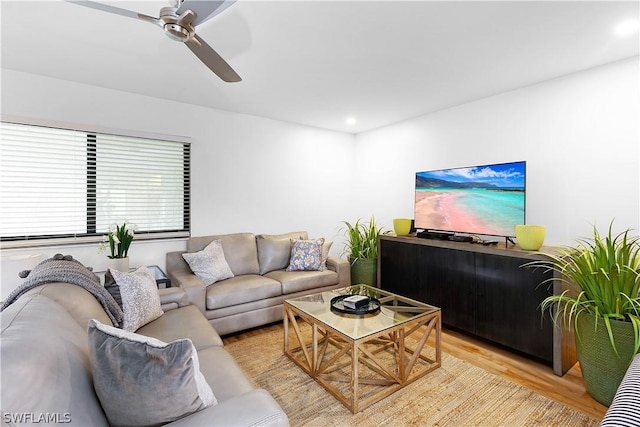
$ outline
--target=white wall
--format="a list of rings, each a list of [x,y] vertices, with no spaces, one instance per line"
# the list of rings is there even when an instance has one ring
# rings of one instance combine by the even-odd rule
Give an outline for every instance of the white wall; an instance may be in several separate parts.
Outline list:
[[[336,241],[331,254],[339,254],[342,248],[338,232],[341,221],[351,216],[347,188],[352,179],[350,163],[355,156],[354,135],[326,131],[292,124],[169,101],[7,70],[2,71],[2,114],[6,115],[140,132],[149,132],[190,137],[192,142],[192,236],[232,232],[277,233],[307,229],[311,237],[325,237]],[[97,252],[97,244],[1,251],[3,256],[39,252],[45,258],[58,252],[69,253],[85,264],[93,266],[95,270],[105,270],[106,256]],[[185,248],[184,241],[147,242],[134,240],[130,252],[131,266],[155,264],[164,267],[166,252]]]
[[[544,244],[570,244],[577,238],[591,235],[591,226],[595,223],[603,230],[614,217],[619,230],[632,227],[637,235],[640,225],[640,84],[638,60],[630,59],[556,79],[445,110],[358,135],[356,140],[359,163],[358,171],[361,193],[360,216],[373,210],[381,221],[390,224],[393,217],[413,217],[414,175],[417,171],[523,160],[527,160],[527,223],[547,225],[547,238]]]
[[[619,229],[630,227],[640,230],[640,95],[638,57],[495,96],[358,135],[349,135],[168,101],[6,70],[2,74],[2,114],[126,130],[188,136],[192,138],[192,235],[246,231],[271,234],[306,228],[313,237],[325,236],[335,241],[332,253],[338,255],[342,250],[341,221],[368,217],[373,213],[381,225],[391,229],[393,217],[413,217],[414,179],[415,171],[519,160],[527,160],[527,222],[547,225],[547,244],[564,244],[589,234],[592,222],[605,227],[614,217]],[[45,258],[57,252],[70,253],[84,263],[102,271],[106,264],[104,255],[98,253],[96,244],[2,251],[2,256],[41,253]],[[156,242],[133,241],[131,265],[156,264],[164,267],[164,253],[184,248],[184,241],[173,240]]]

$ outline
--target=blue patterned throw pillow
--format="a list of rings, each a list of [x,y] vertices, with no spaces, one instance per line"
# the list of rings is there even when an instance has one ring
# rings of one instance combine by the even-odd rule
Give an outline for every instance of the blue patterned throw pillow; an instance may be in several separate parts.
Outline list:
[[[322,270],[322,249],[324,242],[324,238],[313,240],[291,240],[291,255],[289,265],[286,270],[289,271],[318,271]]]

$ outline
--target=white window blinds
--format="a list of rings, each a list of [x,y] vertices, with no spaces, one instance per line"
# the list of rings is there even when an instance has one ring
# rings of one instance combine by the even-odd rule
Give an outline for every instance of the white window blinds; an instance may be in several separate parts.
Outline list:
[[[0,235],[3,247],[19,246],[37,240],[62,239],[69,241],[105,234],[110,224],[127,222],[136,224],[138,238],[188,236],[190,220],[190,144],[182,142],[106,134],[13,123],[0,122]]]

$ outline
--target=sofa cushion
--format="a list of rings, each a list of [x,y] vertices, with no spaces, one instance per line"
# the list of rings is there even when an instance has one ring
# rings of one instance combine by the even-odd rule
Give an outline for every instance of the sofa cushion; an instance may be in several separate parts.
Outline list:
[[[291,257],[286,271],[320,271],[322,268],[322,247],[324,243],[324,237],[316,240],[291,240]]]
[[[216,346],[223,346],[222,340],[215,330],[195,305],[190,305],[173,310],[167,311],[159,318],[138,329],[136,332],[143,335],[153,337],[165,342],[170,342],[182,338],[189,338],[192,342],[197,350],[199,351],[205,348]]]
[[[291,249],[291,240],[302,240],[307,239],[307,233],[303,231],[299,232],[293,232],[284,234],[276,235],[261,234],[256,236],[259,265],[260,267],[259,274],[263,275],[268,272],[275,270],[285,269],[289,264]]]
[[[237,395],[215,406],[203,410],[171,423],[170,427],[218,426],[242,426],[265,427],[284,427],[290,425],[287,416],[280,406],[265,389],[254,389],[241,395]]]
[[[195,275],[203,281],[205,285],[209,285],[221,280],[227,279],[234,276],[226,260],[221,241],[219,240],[214,240],[201,251],[193,253],[185,253],[182,255]]]
[[[269,239],[262,236],[257,236],[257,245],[260,269],[258,273],[262,275],[268,272],[275,270],[283,269],[288,266],[290,257],[290,239]]]
[[[333,285],[339,283],[339,275],[335,272],[329,269],[322,271],[295,271],[291,272],[282,270],[274,271],[266,274],[265,277],[275,280],[281,283],[282,287],[282,292],[284,295],[307,290],[314,290],[320,287]]]
[[[128,331],[134,332],[140,327],[159,317],[163,314],[160,304],[160,300],[156,282],[154,278],[146,267],[143,266],[131,273],[126,273],[115,270],[110,270],[119,287],[123,305],[124,318],[122,328]]]
[[[147,426],[167,423],[217,403],[216,399],[200,370],[198,355],[190,339],[181,339],[169,343],[102,324],[95,320],[91,320],[88,327],[89,351],[96,393],[111,424],[121,426]]]
[[[111,320],[98,300],[89,292],[83,288],[73,284],[61,282],[54,282],[39,286],[25,293],[25,295],[32,295],[39,294],[47,297],[61,305],[76,321],[84,332],[90,319],[94,318],[106,324],[110,324]]]
[[[2,386],[0,390],[3,417],[24,414],[55,414],[65,426],[107,426],[108,422],[93,388],[86,329],[86,323],[82,328],[60,304],[41,294],[24,295],[1,313],[0,357],[2,361]],[[27,425],[16,421],[8,425]]]
[[[278,296],[282,295],[282,288],[279,282],[270,278],[258,275],[241,275],[218,283],[212,286],[207,287],[206,294],[206,308],[210,310]]]
[[[225,254],[225,257],[234,275],[253,274],[259,274],[259,268],[255,235],[251,233],[234,233],[236,234],[217,235],[213,236],[195,237],[187,240],[187,252],[196,252],[201,250],[214,240],[220,240]]]
[[[198,351],[200,362],[200,369],[205,378],[210,385],[218,401],[222,402],[228,399],[248,392],[255,388],[251,381],[250,381],[231,355],[222,347],[212,347]]]

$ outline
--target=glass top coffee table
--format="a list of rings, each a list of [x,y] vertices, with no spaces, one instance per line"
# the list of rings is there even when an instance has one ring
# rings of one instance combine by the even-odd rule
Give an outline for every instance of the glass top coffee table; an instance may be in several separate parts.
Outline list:
[[[439,308],[375,288],[363,285],[356,286],[285,300],[284,305],[284,353],[335,397],[354,413],[358,412],[441,366],[441,312]],[[346,296],[354,293],[365,295],[373,299],[368,306],[358,310],[361,314],[351,314],[340,301]]]

